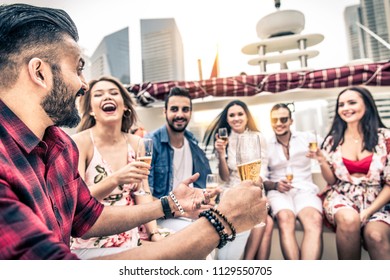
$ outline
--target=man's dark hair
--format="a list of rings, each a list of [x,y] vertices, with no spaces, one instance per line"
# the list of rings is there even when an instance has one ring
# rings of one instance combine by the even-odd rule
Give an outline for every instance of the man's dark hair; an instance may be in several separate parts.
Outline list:
[[[11,5],[0,5],[0,87],[5,88],[12,86],[17,81],[21,66],[29,62],[34,57],[38,57],[53,66],[57,62],[60,47],[63,46],[64,36],[68,35],[76,41],[78,41],[78,31],[73,21],[67,13],[63,10],[44,7],[40,7],[24,4],[13,4]]]
[[[287,109],[289,114],[289,118],[291,119],[292,117],[292,113],[288,105],[288,104],[283,103],[280,103],[276,104],[272,107],[270,112],[272,116],[272,112],[275,111],[276,111],[281,108]]]
[[[190,107],[192,111],[192,102],[191,97],[188,90],[184,88],[180,87],[174,87],[172,88],[171,88],[169,93],[165,100],[165,107],[166,111],[168,109],[168,105],[169,99],[173,96],[180,96],[188,98],[190,101]]]

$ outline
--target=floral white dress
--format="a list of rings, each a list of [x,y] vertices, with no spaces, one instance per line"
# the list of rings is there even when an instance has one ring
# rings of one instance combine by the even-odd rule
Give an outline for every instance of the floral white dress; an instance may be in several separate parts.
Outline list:
[[[121,247],[132,248],[140,245],[140,239],[147,240],[147,234],[143,225],[142,227],[132,229],[119,234],[101,237],[87,239],[77,238],[71,238],[71,249],[103,248],[116,247]],[[91,138],[94,145],[94,151],[92,159],[86,170],[85,177],[85,181],[88,186],[95,184],[99,182],[112,173],[111,167],[104,159],[99,152],[93,141],[93,137],[91,134]],[[135,204],[132,192],[134,185],[130,184],[126,184],[122,185],[118,185],[111,193],[111,194],[103,199],[102,203],[107,206],[118,206],[122,205],[131,206]],[[135,153],[130,144],[128,144],[128,163],[134,161]],[[131,211],[131,207],[129,207],[129,211]]]
[[[330,225],[335,226],[334,216],[339,209],[348,208],[352,208],[359,212],[363,209],[367,208],[376,198],[383,187],[383,181],[390,181],[390,155],[386,146],[386,139],[390,139],[390,129],[378,129],[378,143],[375,148],[372,158],[368,173],[364,176],[358,178],[350,175],[342,159],[341,147],[339,145],[334,152],[330,151],[333,140],[330,136],[324,144],[323,152],[337,179],[336,184],[326,186],[320,196],[323,198],[323,206],[325,216]],[[377,221],[381,221],[390,225],[390,204],[388,204],[371,216],[368,222]]]

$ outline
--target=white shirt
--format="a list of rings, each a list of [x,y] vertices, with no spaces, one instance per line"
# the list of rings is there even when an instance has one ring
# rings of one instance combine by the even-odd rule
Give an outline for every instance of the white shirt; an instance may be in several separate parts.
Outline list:
[[[187,139],[185,137],[184,140],[184,145],[180,148],[176,148],[172,146],[173,150],[174,150],[173,163],[174,168],[173,173],[174,180],[173,183],[173,189],[175,189],[177,185],[183,181],[183,180],[188,178],[193,175],[192,172],[193,168],[192,155],[190,147]],[[194,184],[190,184],[191,188]]]
[[[275,182],[285,178],[287,165],[291,165],[294,176],[292,183],[292,185],[298,189],[300,188],[305,189],[312,189],[318,191],[318,187],[312,182],[311,162],[310,158],[306,157],[309,147],[309,143],[313,136],[308,132],[291,131],[291,136],[289,146],[289,152],[290,158],[288,161],[283,150],[283,146],[277,142],[276,136],[274,135],[268,140],[267,144],[269,157],[268,160],[268,179]]]

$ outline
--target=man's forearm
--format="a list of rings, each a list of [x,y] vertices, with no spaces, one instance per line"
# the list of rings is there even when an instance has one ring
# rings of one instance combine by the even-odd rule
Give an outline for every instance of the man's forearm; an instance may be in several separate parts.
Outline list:
[[[155,220],[164,216],[160,200],[157,200],[150,203],[143,204],[139,205],[129,206],[125,206],[105,207],[102,213],[94,225],[82,238],[87,238],[99,236],[104,236],[121,233],[149,222]],[[172,205],[170,209],[174,209]]]
[[[151,244],[147,244],[116,254],[102,257],[99,259],[138,259],[136,260],[145,259],[177,260],[194,259],[205,259],[210,252],[215,248],[216,248],[220,239],[218,234],[208,220],[204,218],[201,218],[196,221],[184,229],[157,242]]]

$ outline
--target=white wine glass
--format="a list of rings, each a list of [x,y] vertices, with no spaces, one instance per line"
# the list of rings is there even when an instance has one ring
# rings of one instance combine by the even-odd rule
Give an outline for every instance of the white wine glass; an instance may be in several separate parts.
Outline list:
[[[254,133],[241,134],[238,140],[236,150],[236,163],[239,175],[241,180],[251,180],[256,183],[259,179],[261,166],[261,148],[260,139],[258,135]]]
[[[252,133],[247,133],[239,136],[236,149],[236,163],[238,171],[241,181],[247,180],[251,180],[256,183],[260,177],[261,163],[261,144],[260,139],[258,134]],[[261,222],[261,223],[255,226],[256,228],[265,226],[265,222]]]
[[[219,184],[218,179],[218,175],[216,174],[208,174],[206,180],[206,190],[210,191],[214,191],[218,186]],[[216,197],[215,195],[214,197],[210,198],[210,201],[214,204],[215,204],[217,195]]]
[[[312,130],[310,131],[309,142],[309,151],[313,153],[316,153],[318,148],[318,139],[317,135],[316,130]]]
[[[293,172],[292,167],[288,164],[286,167],[285,173],[286,171],[285,177],[286,175],[286,179],[291,185],[291,183],[293,180],[294,176]]]
[[[153,140],[149,138],[140,138],[138,142],[136,154],[136,160],[139,161],[144,162],[150,165],[152,161],[153,147]],[[143,181],[142,183],[141,181],[139,190],[133,193],[136,195],[145,195],[146,193],[143,187]]]
[[[226,143],[228,139],[228,132],[226,127],[222,127],[224,128],[219,128],[218,131],[218,137]]]
[[[310,130],[309,141],[309,151],[312,155],[316,154],[316,153],[318,149],[318,138],[316,130]],[[311,159],[311,164],[313,168],[315,168],[319,166],[317,160],[313,159]]]

